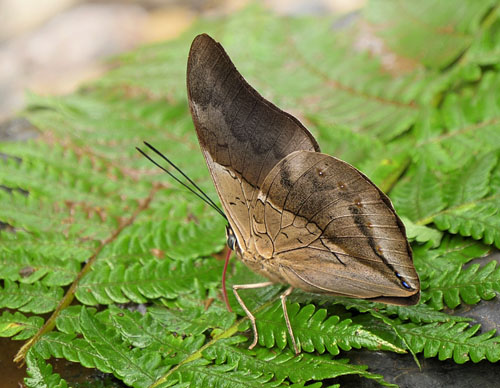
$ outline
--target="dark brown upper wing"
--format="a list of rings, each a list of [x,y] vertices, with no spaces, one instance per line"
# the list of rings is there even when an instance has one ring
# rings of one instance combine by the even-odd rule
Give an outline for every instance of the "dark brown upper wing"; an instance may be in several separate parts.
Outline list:
[[[243,250],[250,238],[250,224],[249,207],[264,179],[275,165],[288,154],[298,150],[319,151],[319,147],[315,139],[309,132],[296,118],[281,110],[265,99],[247,83],[234,66],[222,46],[205,33],[194,38],[189,55],[187,71],[187,84],[189,104],[200,145],[225,212]]]

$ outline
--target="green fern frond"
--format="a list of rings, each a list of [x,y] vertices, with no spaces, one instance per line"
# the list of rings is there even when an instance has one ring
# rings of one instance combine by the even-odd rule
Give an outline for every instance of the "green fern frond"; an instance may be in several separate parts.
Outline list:
[[[180,294],[191,292],[195,286],[195,282],[200,282],[201,284],[214,286],[219,284],[222,271],[222,264],[214,260],[202,260],[195,262],[191,260],[180,261],[162,260],[149,260],[143,263],[135,259],[126,264],[115,264],[111,261],[104,261],[97,263],[94,270],[80,282],[76,291],[76,296],[82,303],[90,305],[133,302],[138,303],[144,303],[151,299],[162,298],[177,298]]]
[[[460,172],[452,175],[444,188],[445,199],[450,207],[456,207],[476,200],[484,197],[489,192],[489,183],[491,172],[497,163],[497,159],[496,155],[490,153],[470,162],[462,168]]]
[[[471,321],[473,320],[471,318],[455,315],[447,314],[436,310],[425,304],[418,304],[420,305],[409,307],[405,306],[385,305],[381,313],[388,316],[396,316],[402,320],[409,320],[414,323],[424,323],[447,322],[454,321],[452,322]]]
[[[425,357],[438,357],[440,361],[452,358],[456,363],[461,364],[471,360],[476,363],[484,359],[494,362],[500,360],[500,352],[498,345],[500,342],[500,338],[496,336],[494,338],[495,329],[476,336],[481,325],[475,325],[470,327],[468,323],[447,322],[449,323],[435,323],[419,326],[412,323],[403,325],[399,328],[415,352],[423,352]]]
[[[480,157],[490,152],[497,152],[500,147],[500,133],[498,129],[500,124],[500,104],[497,98],[497,91],[500,85],[500,76],[497,72],[485,71],[475,88],[468,87],[455,92],[450,92],[445,96],[441,107],[437,110],[430,110],[415,127],[414,133],[416,140],[413,155],[416,160],[424,160],[431,169],[447,172],[460,168],[473,156]]]
[[[500,290],[500,268],[497,268],[497,261],[492,261],[482,267],[478,264],[473,264],[466,268],[459,266],[450,270],[445,270],[438,274],[433,274],[432,278],[422,282],[422,302],[428,302],[435,308],[439,310],[443,308],[443,300],[449,308],[455,308],[463,302],[469,304],[475,304],[482,300],[489,300],[494,298]]]
[[[20,230],[13,234],[4,233],[1,238],[5,245],[0,245],[0,278],[29,284],[39,282],[46,286],[64,286],[71,283],[80,269],[80,262],[91,255],[91,244],[73,245],[59,235],[44,236],[45,241],[35,241],[30,234]]]
[[[111,233],[112,227],[116,227],[116,218],[107,223],[100,222],[100,217],[94,212],[89,213],[89,209],[84,204],[72,203],[55,203],[51,201],[40,200],[35,194],[26,196],[14,192],[10,194],[0,191],[0,200],[3,205],[0,209],[0,217],[7,223],[21,232],[19,238],[25,241],[27,236],[21,234],[26,233],[30,235],[28,246],[22,247],[27,255],[38,256],[38,249],[47,250],[46,244],[60,245],[59,249],[68,244],[68,239],[76,240],[75,246],[70,248],[72,253],[87,249],[93,251],[99,239],[107,237]],[[77,262],[85,261],[88,257],[83,256],[76,257]],[[18,239],[17,235],[6,238],[11,241]],[[34,241],[34,236],[40,237],[40,241]],[[4,247],[4,251],[8,251],[9,247]]]
[[[307,89],[302,86],[300,100],[295,102],[294,106],[303,105],[307,114],[314,117],[332,130],[340,126],[346,126],[355,132],[359,132],[387,141],[406,131],[416,120],[420,112],[420,108],[417,103],[420,88],[424,89],[429,80],[424,78],[417,72],[406,77],[394,79],[380,71],[380,65],[367,56],[354,52],[338,42],[338,38],[329,33],[331,22],[326,21],[320,28],[310,29],[308,25],[303,23],[297,29],[289,44],[289,51],[295,61],[289,66],[300,80],[306,77],[315,82]],[[273,82],[273,87],[280,95],[287,96],[279,91],[290,88],[288,81],[282,85]],[[280,80],[291,76],[280,70],[276,76]],[[348,67],[341,59],[348,56],[353,60]],[[310,41],[316,41],[318,45],[311,45]],[[314,104],[308,102],[312,97]],[[312,74],[316,79],[311,79]],[[414,89],[409,87],[410,83]]]
[[[466,53],[465,57],[465,61],[469,63],[475,63],[481,65],[497,64],[500,60],[500,22],[498,18],[499,7],[494,8],[488,16],[486,28],[483,28],[481,34],[474,42]]]
[[[101,355],[85,340],[81,338],[76,338],[76,334],[67,334],[59,332],[50,332],[42,337],[33,348],[46,360],[51,357],[58,358],[63,358],[69,361],[78,363],[87,368],[96,368],[105,373],[112,373],[113,369],[109,365],[106,358]]]
[[[13,313],[13,314],[8,311],[3,311],[0,317],[0,337],[11,337],[16,340],[24,340],[33,336],[43,324],[43,318],[36,316],[27,317],[18,312]]]
[[[214,303],[207,309],[201,309],[191,301],[189,305],[181,302],[181,306],[171,307],[167,309],[156,306],[152,306],[148,308],[148,313],[166,330],[174,332],[183,335],[196,335],[201,334],[209,330],[228,330],[235,322],[235,314],[229,313],[225,307],[221,307]],[[177,299],[176,306],[180,303]]]
[[[422,282],[440,275],[445,271],[454,271],[470,261],[487,255],[490,251],[490,247],[475,242],[470,240],[455,236],[448,236],[443,239],[441,245],[437,248],[431,250],[429,245],[416,246],[414,249],[414,262]]]
[[[126,178],[116,169],[112,169],[105,165],[103,161],[90,154],[77,154],[69,147],[65,148],[59,145],[51,145],[35,142],[27,149],[16,143],[0,145],[0,151],[22,157],[22,162],[10,161],[3,162],[0,177],[6,186],[22,188],[41,199],[49,198],[54,201],[64,201],[68,202],[65,207],[69,208],[70,204],[86,204],[89,213],[93,210],[99,217],[98,208],[105,209],[134,204],[129,200],[123,201],[122,186],[118,180]],[[105,221],[106,217],[100,216],[101,221]],[[116,202],[121,198],[123,202]]]
[[[63,333],[70,334],[76,334],[81,333],[79,318],[82,309],[87,307],[85,307],[80,305],[76,306],[70,306],[63,310],[58,316],[56,320],[56,326],[59,331]],[[95,313],[95,309],[91,309],[89,310]]]
[[[3,286],[0,286],[0,308],[4,308],[17,309],[22,312],[27,312],[41,314],[53,311],[64,294],[62,287],[47,287],[40,283],[26,284],[19,283],[4,279]]]
[[[490,250],[489,246],[477,244],[469,240],[457,237],[443,239],[440,248],[430,250],[428,246],[417,247],[414,252],[415,264],[420,274],[422,291],[422,301],[427,302],[435,309],[439,310],[443,309],[443,300],[449,307],[454,308],[463,302],[474,304],[482,299],[488,300],[494,297],[498,288],[498,273],[495,260],[480,268],[478,264],[473,264],[464,269],[464,265],[474,259],[486,255]]]
[[[423,243],[430,242],[433,247],[438,247],[440,243],[444,233],[434,228],[422,225],[418,225],[403,215],[401,218],[405,226],[406,230],[406,234],[409,241],[415,241],[419,243]]]
[[[326,309],[317,309],[314,305],[310,304],[300,308],[298,304],[293,303],[287,307],[290,320],[298,345],[303,351],[310,352],[316,351],[320,353],[327,351],[333,355],[338,355],[341,349],[346,351],[354,348],[358,349],[362,347],[374,350],[390,350],[396,352],[405,352],[403,349],[381,338],[366,330],[362,326],[353,324],[351,319],[341,319],[334,315],[328,316]],[[285,324],[281,303],[276,303],[256,314],[257,329],[259,333],[259,344],[268,348],[275,346],[282,350],[291,341],[288,337],[288,331]]]
[[[442,241],[439,247],[435,248],[431,248],[429,244],[423,245],[418,245],[413,247],[414,259],[415,264],[419,273],[422,277],[431,276],[430,272],[437,270],[437,271],[450,268],[454,268],[467,263],[476,258],[484,257],[491,251],[491,247],[477,242],[473,240],[457,236],[447,235]]]
[[[378,25],[383,25],[384,29],[378,33],[390,47],[400,55],[411,58],[431,68],[443,68],[449,65],[454,61],[470,46],[481,27],[481,21],[496,1],[463,1],[458,4],[447,2],[438,2],[427,0],[418,3],[410,2],[395,2],[387,0],[370,1],[366,13],[369,21]],[[465,19],[462,15],[469,15]]]
[[[245,337],[233,337],[219,342],[208,348],[202,353],[205,358],[213,361],[217,364],[237,365],[237,370],[260,370],[263,374],[273,376],[276,383],[281,383],[287,379],[293,384],[315,380],[321,380],[329,378],[333,378],[344,375],[355,374],[368,379],[373,379],[386,386],[393,386],[383,381],[382,376],[368,372],[366,366],[349,364],[347,359],[335,359],[331,357],[321,357],[309,354],[294,355],[292,351],[286,350],[280,353],[263,348],[258,348],[254,352],[234,345],[246,341]]]
[[[447,205],[444,200],[441,186],[437,177],[430,171],[425,162],[412,166],[404,179],[400,180],[396,186],[391,192],[391,199],[393,200],[395,207],[399,214],[406,217],[411,220],[419,220],[425,218],[442,210]]]
[[[156,351],[164,357],[170,365],[176,365],[202,346],[205,341],[205,335],[192,335],[184,338],[178,335],[166,335],[165,327],[162,322],[155,319],[149,314],[139,317],[140,313],[136,313],[134,317],[128,310],[110,309],[109,314],[113,325],[120,334],[123,340],[138,348],[148,348],[149,351]]]
[[[83,338],[75,338],[75,334],[49,333],[38,343],[36,348],[44,358],[48,356],[63,357],[73,361],[77,361],[88,367],[95,367],[104,372],[112,373],[126,383],[135,387],[149,387],[156,379],[167,371],[169,367],[165,359],[156,351],[142,352],[140,348],[130,348],[127,343],[123,341],[118,331],[112,326],[102,322],[85,309],[81,309],[79,319],[81,331]]]
[[[254,387],[275,387],[280,385],[279,382],[272,381],[272,375],[266,375],[258,370],[246,371],[235,370],[235,365],[226,364],[220,365],[211,365],[210,361],[203,359],[199,359],[179,367],[169,378],[165,383],[155,386],[161,388],[174,386],[177,387],[186,387],[193,386],[192,382],[199,386],[210,387],[232,388],[233,387],[239,388]]]
[[[134,256],[133,262],[138,255],[144,259],[161,258],[168,258],[180,260],[186,260],[206,256],[222,250],[225,244],[224,221],[218,214],[207,214],[207,207],[199,204],[188,205],[189,194],[181,195],[172,194],[163,203],[163,196],[159,196],[158,200],[151,204],[149,209],[142,214],[133,225],[128,228],[127,233],[117,238],[115,242],[107,247],[105,253],[110,256],[108,260],[113,263],[124,260],[128,264],[127,260]],[[117,254],[124,259],[116,258]],[[122,254],[126,252],[126,257]]]
[[[438,181],[436,175],[427,169],[424,162],[419,164],[418,171],[409,171],[408,176],[397,185],[392,193],[392,197],[398,210],[418,225],[423,225],[434,223],[439,229],[483,240],[485,243],[500,246],[500,219],[497,214],[500,206],[500,190],[491,183],[492,170],[497,164],[497,156],[493,153],[487,153],[477,158],[469,159],[469,162],[458,170],[443,184]]]
[[[52,373],[52,366],[45,361],[33,348],[28,353],[26,358],[27,370],[27,374],[31,377],[23,379],[27,388],[67,388],[68,386],[65,380],[57,373]]]
[[[423,352],[425,358],[438,356],[439,360],[451,358],[457,363],[463,363],[470,360],[478,362],[484,359],[494,362],[500,360],[500,351],[497,347],[500,343],[500,337],[495,336],[495,330],[491,330],[482,334],[477,335],[481,325],[477,324],[472,326],[467,322],[455,320],[427,323],[403,323],[399,320],[384,319],[385,326],[381,321],[368,320],[366,316],[360,316],[355,319],[356,323],[361,324],[374,333],[396,343],[396,334],[407,347],[412,354]]]
[[[449,205],[447,209],[433,216],[432,221],[442,230],[447,230],[452,233],[458,233],[464,236],[470,236],[476,239],[483,239],[485,243],[490,244],[495,243],[496,247],[500,247],[500,219],[498,210],[500,206],[500,190],[490,191],[490,173],[497,163],[497,156],[490,153],[466,165],[461,172],[455,174],[448,184],[446,194]]]
[[[402,321],[409,320],[415,323],[450,322],[451,321],[471,321],[471,319],[466,317],[450,315],[436,310],[424,304],[419,304],[415,306],[403,306],[391,305],[363,300],[359,300],[348,298],[336,298],[334,302],[341,304],[348,309],[355,309],[362,313],[369,313],[378,319],[385,318],[390,318],[396,316]],[[386,323],[389,321],[382,319]],[[392,326],[392,323],[388,325]]]

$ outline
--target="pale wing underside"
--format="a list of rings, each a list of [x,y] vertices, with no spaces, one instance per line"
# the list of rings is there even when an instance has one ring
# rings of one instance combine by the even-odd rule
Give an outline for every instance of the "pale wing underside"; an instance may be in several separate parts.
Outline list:
[[[252,231],[254,235],[256,249],[261,256],[272,261],[286,280],[293,286],[309,291],[365,298],[407,298],[413,295],[418,299],[419,281],[413,266],[411,250],[407,242],[403,225],[395,213],[389,199],[365,176],[347,163],[327,155],[315,152],[297,151],[289,155],[273,168],[264,181],[259,194],[252,206]]]
[[[263,98],[246,82],[236,69],[222,47],[206,34],[197,36],[192,44],[188,60],[187,81],[189,103],[200,145],[206,160],[223,207],[240,245],[244,250],[251,236],[249,208],[261,184],[272,168],[289,153],[298,150],[319,151],[319,147],[313,137],[299,121]]]

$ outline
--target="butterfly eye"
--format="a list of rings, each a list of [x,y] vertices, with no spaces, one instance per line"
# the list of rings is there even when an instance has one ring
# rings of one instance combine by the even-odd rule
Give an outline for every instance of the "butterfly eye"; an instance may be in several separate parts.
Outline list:
[[[236,240],[234,236],[235,235],[230,235],[232,236],[228,236],[227,240],[227,244],[231,250],[235,251],[235,246]]]
[[[228,227],[227,225],[226,230],[227,244],[230,249],[234,251],[235,249],[236,242],[236,238],[232,229],[229,225]]]

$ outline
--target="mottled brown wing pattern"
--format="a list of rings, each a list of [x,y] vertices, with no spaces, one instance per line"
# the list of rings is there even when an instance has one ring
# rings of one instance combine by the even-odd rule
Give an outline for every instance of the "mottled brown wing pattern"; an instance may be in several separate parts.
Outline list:
[[[404,226],[394,211],[389,199],[365,176],[349,164],[330,156],[316,152],[296,151],[287,156],[273,168],[263,182],[259,193],[251,208],[252,228],[257,253],[264,259],[292,286],[312,292],[363,298],[369,298],[400,304],[413,304],[418,300],[419,282],[413,266],[411,250],[405,236]]]
[[[280,160],[293,151],[300,150],[319,151],[319,146],[313,137],[299,121],[266,100],[247,83],[236,69],[220,44],[207,35],[203,34],[196,37],[192,44],[188,61],[187,77],[188,99],[199,142],[223,207],[241,248],[245,250],[251,237],[249,206],[256,197],[258,189],[269,172]]]

